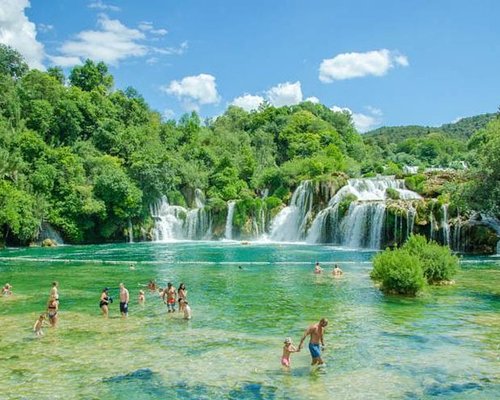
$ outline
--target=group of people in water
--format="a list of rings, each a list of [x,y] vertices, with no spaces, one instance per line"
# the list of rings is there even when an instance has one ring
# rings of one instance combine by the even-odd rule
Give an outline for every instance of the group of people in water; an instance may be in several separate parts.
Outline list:
[[[158,288],[155,281],[150,281],[147,286],[152,293],[158,293],[160,297],[167,306],[168,313],[172,313],[176,312],[176,302],[179,306],[178,309],[180,313],[183,313],[184,319],[189,320],[192,318],[192,311],[187,299],[187,289],[185,284],[182,282],[177,290],[170,281],[165,288]],[[58,321],[59,301],[58,282],[54,281],[50,290],[46,312],[40,314],[33,327],[34,335],[39,337],[44,335],[42,328],[48,325],[52,327],[56,326]],[[128,290],[123,283],[119,283],[119,294],[120,302],[119,307],[122,319],[128,317],[128,307],[130,299],[130,295]],[[102,291],[100,296],[99,305],[103,316],[107,318],[109,315],[109,305],[113,303],[113,298],[109,295],[110,288],[106,287]],[[2,296],[8,296],[12,294],[12,286],[7,283],[2,290]],[[144,305],[146,299],[144,290],[139,290],[138,300],[138,304]]]
[[[324,330],[328,324],[328,320],[322,317],[320,321],[308,327],[304,333],[297,348],[293,343],[290,337],[285,338],[281,360],[281,364],[285,370],[289,370],[291,366],[290,358],[292,353],[300,352],[303,346],[305,340],[309,335],[310,339],[308,347],[312,358],[311,366],[320,366],[324,364],[321,353],[325,346],[324,341]],[[150,280],[146,286],[151,293],[157,293],[167,307],[167,313],[175,313],[177,303],[179,313],[184,313],[184,319],[188,320],[192,318],[192,311],[187,299],[188,292],[185,284],[181,282],[177,290],[170,281],[165,288],[159,288],[154,280]],[[40,314],[33,327],[33,331],[37,337],[43,336],[43,325],[49,325],[55,327],[58,320],[59,302],[58,281],[53,281],[49,295],[46,312]],[[130,293],[123,283],[119,284],[120,311],[122,318],[128,317],[128,307],[130,299]],[[113,303],[113,298],[109,295],[110,288],[106,287],[102,290],[100,297],[99,306],[104,317],[109,317],[109,305]],[[12,285],[6,283],[2,288],[2,296],[8,296],[12,294]],[[340,277],[343,273],[338,264],[334,264],[331,274],[335,277]],[[137,303],[144,306],[146,299],[144,290],[139,290]],[[324,270],[317,261],[314,268],[314,274],[322,274]]]

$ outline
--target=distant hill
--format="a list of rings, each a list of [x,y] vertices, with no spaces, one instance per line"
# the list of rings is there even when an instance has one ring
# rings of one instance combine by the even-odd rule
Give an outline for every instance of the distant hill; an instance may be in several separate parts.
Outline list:
[[[475,116],[463,118],[454,123],[443,124],[442,126],[438,127],[422,126],[416,125],[389,127],[382,127],[368,132],[363,135],[364,139],[370,139],[380,144],[385,143],[399,143],[411,137],[421,137],[433,132],[445,134],[451,138],[466,141],[476,131],[486,126],[488,122],[494,118],[497,114],[493,113],[488,113]]]

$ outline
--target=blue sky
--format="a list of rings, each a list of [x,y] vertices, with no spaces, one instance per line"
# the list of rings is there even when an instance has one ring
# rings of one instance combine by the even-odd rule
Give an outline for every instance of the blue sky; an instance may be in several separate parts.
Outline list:
[[[359,130],[364,131],[383,125],[438,125],[467,116],[496,111],[500,103],[500,23],[500,1],[492,0],[463,1],[459,0],[329,0],[212,0],[143,0],[0,0],[0,42],[16,48],[25,56],[31,66],[43,69],[52,65],[63,65],[66,71],[87,58],[105,61],[109,66],[117,88],[135,87],[152,107],[167,117],[179,118],[185,111],[196,110],[205,118],[222,114],[230,103],[251,109],[266,99],[275,105],[294,104],[307,99],[320,102],[334,109],[350,109]]]

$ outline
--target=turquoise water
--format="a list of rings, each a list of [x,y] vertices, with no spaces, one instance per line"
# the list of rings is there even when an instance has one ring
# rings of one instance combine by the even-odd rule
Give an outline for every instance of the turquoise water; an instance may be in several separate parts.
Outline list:
[[[369,279],[371,252],[347,251],[326,246],[186,242],[165,244],[154,243],[48,248],[8,249],[0,251],[0,283],[10,282],[14,287],[14,296],[0,298],[0,398],[13,399],[103,399],[387,399],[492,399],[500,396],[500,262],[498,258],[465,259],[454,286],[433,288],[416,300],[382,296]],[[306,326],[326,316],[330,321],[325,337],[327,368],[311,371],[308,349],[292,356],[292,372],[282,372],[279,362],[283,339],[290,335],[297,344]],[[168,314],[158,295],[146,291],[146,304],[142,308],[136,301],[138,292],[152,278],[161,284],[186,282],[194,319],[185,322],[179,314]],[[57,328],[44,328],[44,337],[36,339],[31,329],[39,313],[44,311],[52,280],[60,282],[60,320]],[[117,300],[119,282],[124,282],[131,294],[130,315],[125,321],[119,317],[118,300],[112,304],[108,321],[101,316],[98,306],[101,289],[107,285]],[[345,273],[339,280],[328,275],[334,262],[339,262]],[[314,261],[320,261],[327,272],[320,276],[312,274]]]

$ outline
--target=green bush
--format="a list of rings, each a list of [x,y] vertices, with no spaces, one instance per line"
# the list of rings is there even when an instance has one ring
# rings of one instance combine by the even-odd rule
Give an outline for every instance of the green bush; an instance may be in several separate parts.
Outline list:
[[[413,256],[419,258],[422,263],[424,275],[428,283],[431,284],[451,280],[458,270],[458,258],[452,254],[449,248],[438,244],[432,241],[428,242],[424,236],[418,235],[412,235],[403,246],[403,249],[407,250]]]
[[[400,199],[400,195],[398,191],[395,189],[391,188],[387,188],[386,190],[386,194],[388,198],[394,200],[398,200]]]
[[[402,249],[397,249],[393,250],[387,250],[376,255],[373,260],[373,269],[371,273],[371,278],[381,283],[381,290],[387,293],[409,295],[414,296],[424,288],[425,282],[423,271],[422,264],[419,258],[413,256],[409,251]]]
[[[373,280],[380,282],[381,286],[381,290],[387,293],[392,293],[408,295],[415,295],[424,288],[426,284],[433,284],[451,280],[458,268],[458,258],[452,254],[448,247],[441,246],[434,242],[428,242],[424,236],[416,235],[412,235],[408,240],[401,248],[392,250],[388,249],[383,252],[376,255],[373,260],[373,269],[370,275]]]

